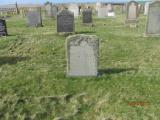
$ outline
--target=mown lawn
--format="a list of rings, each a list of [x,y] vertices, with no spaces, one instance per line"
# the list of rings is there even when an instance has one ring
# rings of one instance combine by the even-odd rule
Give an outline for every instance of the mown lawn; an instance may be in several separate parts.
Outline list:
[[[63,119],[72,120],[160,120],[160,41],[160,37],[143,37],[145,30],[145,26],[146,20],[145,16],[141,15],[139,21],[138,28],[131,28],[124,25],[125,17],[121,13],[112,19],[100,19],[94,18],[94,27],[82,26],[80,18],[76,20],[76,34],[92,34],[97,35],[100,39],[99,71],[102,75],[98,77],[86,77],[78,78],[66,77],[66,57],[65,42],[66,36],[56,34],[55,19],[44,19],[43,22],[44,27],[38,28],[26,27],[25,18],[18,17],[14,17],[7,19],[7,23],[9,36],[0,38],[0,120],[65,120]]]

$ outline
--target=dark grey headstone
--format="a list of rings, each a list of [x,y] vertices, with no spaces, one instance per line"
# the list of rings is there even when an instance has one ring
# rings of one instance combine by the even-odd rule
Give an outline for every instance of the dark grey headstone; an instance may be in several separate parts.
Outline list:
[[[148,35],[160,35],[160,1],[156,1],[154,2],[149,4],[148,18],[147,22],[146,33]]]
[[[83,16],[83,23],[92,23],[92,10],[91,9],[88,9],[84,10],[82,14]]]
[[[41,12],[35,11],[30,11],[27,13],[28,21],[28,26],[39,27],[43,26],[42,25],[42,23]]]
[[[8,35],[7,32],[6,21],[1,19],[0,20],[0,36],[7,36]]]
[[[85,35],[81,34],[83,35],[74,35],[67,38],[67,46],[66,44],[67,52],[67,75],[70,76],[97,76],[98,74],[98,70],[97,72],[98,66],[98,61],[99,43],[99,39],[94,35]]]
[[[67,10],[62,10],[61,12],[57,14],[57,30],[58,34],[60,32],[67,32],[65,33],[70,32],[74,32],[74,14],[71,12]]]

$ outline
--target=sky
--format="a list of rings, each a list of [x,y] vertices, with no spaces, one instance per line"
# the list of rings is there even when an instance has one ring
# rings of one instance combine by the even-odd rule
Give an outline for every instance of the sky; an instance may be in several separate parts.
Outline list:
[[[47,1],[49,1],[55,3],[61,3],[76,2],[93,2],[102,1],[100,2],[107,1],[111,1],[122,2],[127,1],[129,0],[0,0],[0,5],[3,4],[13,4],[17,1],[17,3],[22,4],[24,3],[25,4],[29,3],[30,5],[30,3],[35,4],[42,4],[46,2]],[[146,0],[142,0],[144,1]]]

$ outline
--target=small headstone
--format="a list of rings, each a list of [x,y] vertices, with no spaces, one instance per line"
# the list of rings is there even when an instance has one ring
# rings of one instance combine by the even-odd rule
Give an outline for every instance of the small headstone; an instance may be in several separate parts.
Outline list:
[[[83,16],[83,23],[92,23],[92,10],[90,9],[85,9],[82,14]]]
[[[127,10],[126,23],[135,23],[136,24],[137,23],[138,15],[138,3],[134,1],[130,1],[127,5]]]
[[[98,36],[91,35],[74,35],[67,38],[67,72],[68,77],[69,76],[97,76],[98,72],[97,73],[98,61],[99,41],[100,40],[96,37]]]
[[[43,26],[42,25],[42,23],[41,12],[39,11],[30,11],[27,13],[28,21],[28,26],[39,27]]]
[[[57,14],[57,31],[58,33],[62,32],[67,33],[74,32],[74,14],[71,12],[67,10],[62,10],[61,12]]]
[[[78,17],[80,13],[79,12],[79,6],[76,4],[70,4],[68,8],[69,11],[73,12],[75,17]]]
[[[7,31],[6,22],[5,20],[0,19],[0,36],[7,36],[8,35]]]
[[[156,1],[154,2],[149,4],[148,18],[147,23],[146,31],[146,35],[160,35],[160,1]]]

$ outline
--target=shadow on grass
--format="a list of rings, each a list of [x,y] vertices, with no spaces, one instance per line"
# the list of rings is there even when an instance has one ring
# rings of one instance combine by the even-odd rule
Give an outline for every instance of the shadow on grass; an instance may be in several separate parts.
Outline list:
[[[82,34],[93,33],[97,33],[94,31],[78,31],[80,32],[76,32],[76,34]]]
[[[137,71],[137,69],[133,68],[109,68],[107,69],[101,69],[97,72],[99,72],[99,75],[110,74],[116,74],[129,71]]]
[[[10,57],[6,56],[8,57],[5,56],[1,57],[0,55],[0,66],[6,64],[11,64],[9,65],[17,64],[17,62],[29,60],[30,58],[31,57],[27,57],[13,56]]]

